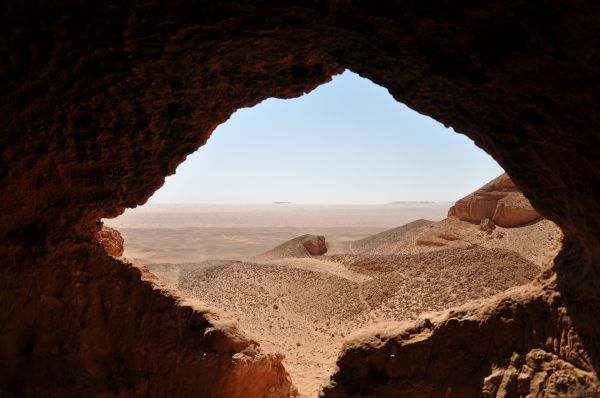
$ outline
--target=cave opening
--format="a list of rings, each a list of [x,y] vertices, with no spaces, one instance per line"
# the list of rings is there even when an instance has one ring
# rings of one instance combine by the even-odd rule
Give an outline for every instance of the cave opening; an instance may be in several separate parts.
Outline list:
[[[562,235],[554,223],[530,215],[527,201],[506,178],[497,177],[504,170],[469,139],[395,101],[386,90],[348,71],[304,96],[289,100],[270,99],[252,108],[239,110],[213,132],[209,142],[186,160],[144,206],[128,211],[117,219],[105,219],[104,224],[119,231],[125,238],[124,260],[142,268],[163,286],[226,312],[271,352],[282,352],[286,357],[284,364],[302,396],[315,396],[325,378],[333,372],[339,348],[359,330],[383,322],[415,319],[422,313],[446,309],[527,283],[548,267],[559,248]],[[496,184],[460,208],[454,203],[492,180]],[[504,200],[502,217],[495,218],[499,201]],[[325,246],[312,253],[308,246]]]
[[[358,395],[423,397],[440,396],[598,396],[600,361],[600,213],[598,209],[600,100],[598,4],[587,0],[569,8],[564,3],[500,2],[301,2],[153,2],[103,2],[68,4],[41,2],[12,2],[3,8],[0,46],[3,128],[0,138],[1,179],[0,251],[4,266],[1,275],[0,396],[160,396],[289,397],[294,391],[279,356],[264,350],[231,323],[203,306],[159,288],[144,271],[107,255],[94,238],[102,218],[116,217],[125,209],[144,203],[185,158],[205,143],[212,131],[235,111],[271,97],[293,98],[318,86],[346,67],[387,88],[396,100],[469,136],[501,165],[540,213],[558,224],[565,234],[564,245],[553,266],[530,283],[434,316],[367,331],[342,351],[333,381],[322,393],[325,398],[339,398]],[[457,218],[470,214],[464,201],[453,212]]]

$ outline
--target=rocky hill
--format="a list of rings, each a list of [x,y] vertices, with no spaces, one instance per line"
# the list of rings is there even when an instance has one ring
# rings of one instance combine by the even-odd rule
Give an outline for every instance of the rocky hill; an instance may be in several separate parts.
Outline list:
[[[261,260],[272,260],[280,258],[297,258],[315,256],[319,256],[325,254],[328,249],[326,243],[325,237],[321,235],[316,235],[306,234],[292,239],[268,251],[257,256],[256,259]]]

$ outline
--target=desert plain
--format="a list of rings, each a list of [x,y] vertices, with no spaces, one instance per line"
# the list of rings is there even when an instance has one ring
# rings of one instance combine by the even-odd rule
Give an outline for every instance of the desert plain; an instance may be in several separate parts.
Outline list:
[[[220,313],[237,321],[241,329],[260,343],[267,351],[281,353],[285,358],[283,362],[301,397],[315,397],[336,366],[336,359],[343,345],[366,328],[385,328],[386,322],[413,319],[425,312],[438,311],[492,295],[533,280],[549,264],[560,246],[561,232],[552,222],[540,218],[518,226],[502,227],[487,219],[477,222],[461,220],[471,216],[458,214],[463,209],[481,211],[481,203],[488,205],[488,192],[483,197],[471,198],[468,207],[453,206],[450,202],[397,203],[378,205],[306,205],[284,204],[252,205],[149,205],[128,211],[117,219],[105,220],[105,225],[119,230],[125,241],[124,259],[137,266],[146,267],[161,285],[215,308]],[[324,246],[322,252],[311,252],[307,243]]]
[[[244,259],[266,251],[290,239],[303,234],[325,235],[329,242],[356,240],[418,219],[441,220],[445,217],[451,202],[435,202],[374,205],[307,205],[285,204],[239,205],[163,204],[151,204],[128,210],[118,218],[104,220],[105,225],[117,229],[126,240],[124,257],[150,263],[181,263],[220,259]]]

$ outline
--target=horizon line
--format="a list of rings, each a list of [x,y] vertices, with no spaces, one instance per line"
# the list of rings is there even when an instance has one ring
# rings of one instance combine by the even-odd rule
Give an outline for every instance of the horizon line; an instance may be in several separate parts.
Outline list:
[[[381,202],[297,202],[285,201],[263,202],[162,202],[146,203],[142,205],[138,205],[137,207],[156,205],[278,205],[282,206],[289,205],[338,205],[342,206],[353,205],[386,205],[409,204],[430,204],[455,203],[456,200],[422,201],[418,200],[412,201],[403,201]]]

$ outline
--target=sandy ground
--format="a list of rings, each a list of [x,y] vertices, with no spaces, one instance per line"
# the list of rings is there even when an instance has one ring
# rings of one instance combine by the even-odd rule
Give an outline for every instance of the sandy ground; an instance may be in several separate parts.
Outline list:
[[[118,229],[126,240],[124,257],[139,259],[147,263],[177,263],[196,262],[214,259],[244,259],[270,249],[292,238],[307,233],[325,235],[329,241],[347,241],[359,239],[420,218],[437,221],[445,218],[451,203],[409,203],[384,205],[346,205],[342,206],[324,205],[149,205],[125,211],[119,218],[103,220],[107,226]]]
[[[283,353],[285,366],[303,397],[317,397],[320,385],[335,368],[335,361],[345,337],[354,330],[371,326],[378,322],[413,318],[426,311],[439,310],[491,295],[533,279],[548,262],[559,247],[561,234],[551,222],[543,221],[523,227],[509,229],[497,228],[490,234],[480,231],[478,226],[451,219],[436,222],[423,220],[396,227],[421,218],[444,219],[448,204],[420,206],[395,205],[391,206],[321,207],[266,206],[262,208],[212,209],[222,211],[223,223],[208,209],[193,209],[188,217],[179,209],[157,209],[107,223],[121,230],[126,238],[126,256],[143,253],[144,259],[135,262],[144,264],[167,285],[231,314],[239,322],[241,329],[256,338],[265,349]],[[266,258],[258,254],[304,233],[325,234],[330,250],[325,256],[290,258],[288,253],[299,253],[284,245]],[[241,226],[233,227],[235,219]]]

